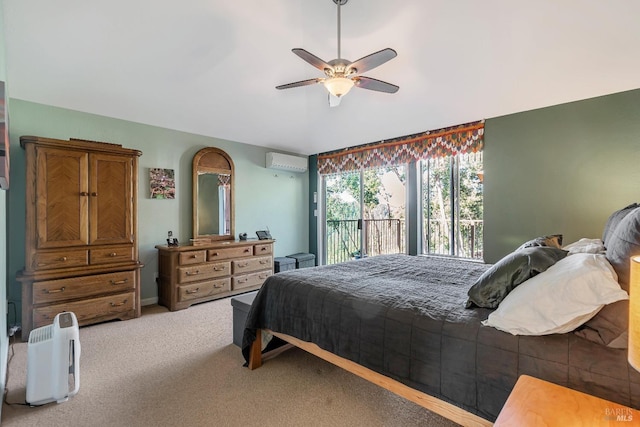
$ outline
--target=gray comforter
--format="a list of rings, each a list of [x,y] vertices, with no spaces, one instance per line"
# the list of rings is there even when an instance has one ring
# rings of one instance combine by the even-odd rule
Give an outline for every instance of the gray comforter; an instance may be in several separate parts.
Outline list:
[[[637,408],[640,401],[640,376],[626,363],[626,351],[606,348],[570,334],[535,337],[518,337],[480,325],[491,310],[479,308],[466,309],[467,290],[489,265],[447,258],[398,255],[385,255],[340,264],[283,272],[269,277],[259,292],[249,312],[243,339],[243,354],[246,360],[257,329],[266,328],[311,342],[328,351],[493,421],[494,421],[520,374],[528,374]]]

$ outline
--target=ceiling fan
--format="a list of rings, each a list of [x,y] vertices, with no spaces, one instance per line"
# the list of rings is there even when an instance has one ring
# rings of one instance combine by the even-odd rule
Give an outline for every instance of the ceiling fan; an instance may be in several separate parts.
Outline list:
[[[361,75],[363,73],[381,65],[397,56],[396,50],[387,48],[371,54],[352,62],[341,57],[341,42],[340,38],[341,22],[340,7],[349,0],[331,0],[338,6],[337,41],[337,58],[327,62],[301,48],[293,48],[292,52],[324,73],[326,77],[309,79],[292,83],[277,86],[276,89],[285,89],[310,85],[322,82],[329,92],[329,106],[335,106],[339,105],[341,97],[350,91],[353,86],[370,90],[389,93],[398,92],[399,86]]]

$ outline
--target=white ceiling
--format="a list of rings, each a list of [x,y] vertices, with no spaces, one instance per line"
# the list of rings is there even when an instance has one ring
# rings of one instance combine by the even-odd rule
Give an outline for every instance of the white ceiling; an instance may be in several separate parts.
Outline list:
[[[640,87],[640,1],[630,0],[547,0],[525,1],[501,0],[350,0],[342,9],[342,56],[352,61],[386,47],[394,48],[399,56],[364,75],[399,85],[399,93],[389,94],[354,88],[336,109],[328,106],[326,90],[320,85],[278,91],[276,85],[322,76],[319,71],[293,54],[290,49],[300,47],[327,61],[337,57],[337,7],[332,0],[121,0],[99,1],[73,0],[3,0],[8,85],[10,97],[306,155],[459,124]]]

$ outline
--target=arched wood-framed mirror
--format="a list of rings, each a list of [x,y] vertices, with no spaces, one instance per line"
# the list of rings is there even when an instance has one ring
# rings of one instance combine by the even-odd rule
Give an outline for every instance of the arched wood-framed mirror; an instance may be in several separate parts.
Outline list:
[[[226,152],[214,147],[207,147],[197,152],[193,159],[193,240],[200,242],[234,239],[234,165],[232,160]]]

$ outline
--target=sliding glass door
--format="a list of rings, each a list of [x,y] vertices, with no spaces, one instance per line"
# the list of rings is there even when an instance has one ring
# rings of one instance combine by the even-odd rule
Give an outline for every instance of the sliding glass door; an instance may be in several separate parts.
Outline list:
[[[362,214],[361,195],[361,172],[347,172],[323,177],[324,181],[325,230],[324,234],[325,238],[324,246],[326,264],[333,264],[353,259],[361,253],[361,220]]]
[[[368,170],[330,175],[324,176],[324,201],[325,211],[324,238],[325,258],[327,265],[368,256],[395,253],[406,253],[406,167],[402,165]]]

